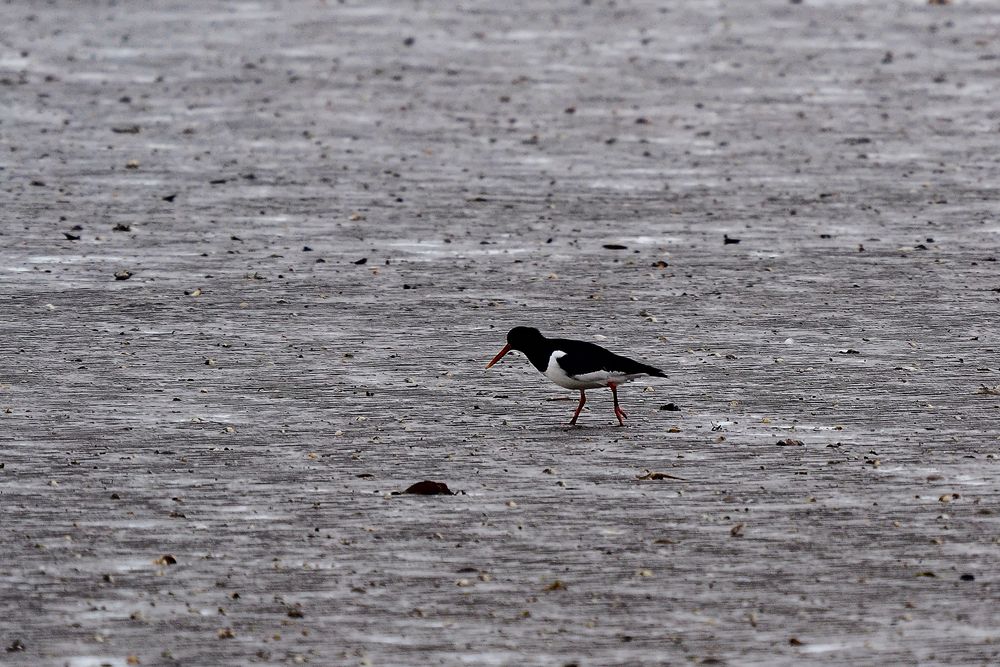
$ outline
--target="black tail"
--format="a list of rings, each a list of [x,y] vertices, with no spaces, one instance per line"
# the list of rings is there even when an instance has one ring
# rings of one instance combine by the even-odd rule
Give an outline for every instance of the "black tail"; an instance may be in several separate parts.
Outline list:
[[[666,373],[657,368],[639,361],[619,356],[613,369],[625,373],[642,373],[656,377],[667,377]]]
[[[650,376],[659,377],[667,377],[666,373],[659,369],[649,365],[643,365],[642,370],[645,373]]]

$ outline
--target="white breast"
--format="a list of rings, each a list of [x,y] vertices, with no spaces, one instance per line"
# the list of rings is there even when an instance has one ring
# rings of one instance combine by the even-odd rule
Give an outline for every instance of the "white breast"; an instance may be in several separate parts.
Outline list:
[[[620,384],[641,376],[641,374],[634,374],[630,375],[601,370],[576,376],[569,376],[556,361],[567,354],[560,350],[554,350],[550,356],[544,375],[559,386],[570,389],[588,389],[608,386],[609,382]]]

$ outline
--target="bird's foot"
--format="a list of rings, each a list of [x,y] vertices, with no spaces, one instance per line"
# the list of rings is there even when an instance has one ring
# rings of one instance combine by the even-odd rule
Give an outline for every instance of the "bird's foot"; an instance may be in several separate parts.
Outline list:
[[[627,418],[627,414],[619,408],[615,408],[615,414],[618,419],[620,426],[624,426],[624,419]]]

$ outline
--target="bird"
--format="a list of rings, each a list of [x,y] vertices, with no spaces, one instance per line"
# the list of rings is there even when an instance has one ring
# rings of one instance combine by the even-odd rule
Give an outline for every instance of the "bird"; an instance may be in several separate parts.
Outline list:
[[[653,366],[614,353],[596,344],[577,340],[546,337],[535,327],[516,326],[508,332],[506,338],[507,343],[487,365],[488,370],[512,350],[522,352],[533,366],[558,385],[565,388],[580,390],[580,399],[569,425],[574,427],[586,402],[585,390],[608,386],[612,392],[615,414],[621,427],[627,415],[619,405],[617,391],[619,385],[642,376],[668,377],[663,371]]]

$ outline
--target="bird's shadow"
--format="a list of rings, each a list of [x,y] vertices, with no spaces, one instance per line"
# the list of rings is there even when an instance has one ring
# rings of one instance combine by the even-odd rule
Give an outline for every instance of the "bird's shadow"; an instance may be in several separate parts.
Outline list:
[[[553,425],[544,425],[538,429],[543,432],[561,433],[582,432],[592,432],[616,429],[625,430],[622,426],[612,423],[604,423],[596,422],[594,423],[584,424],[578,423],[574,425],[565,424]]]

